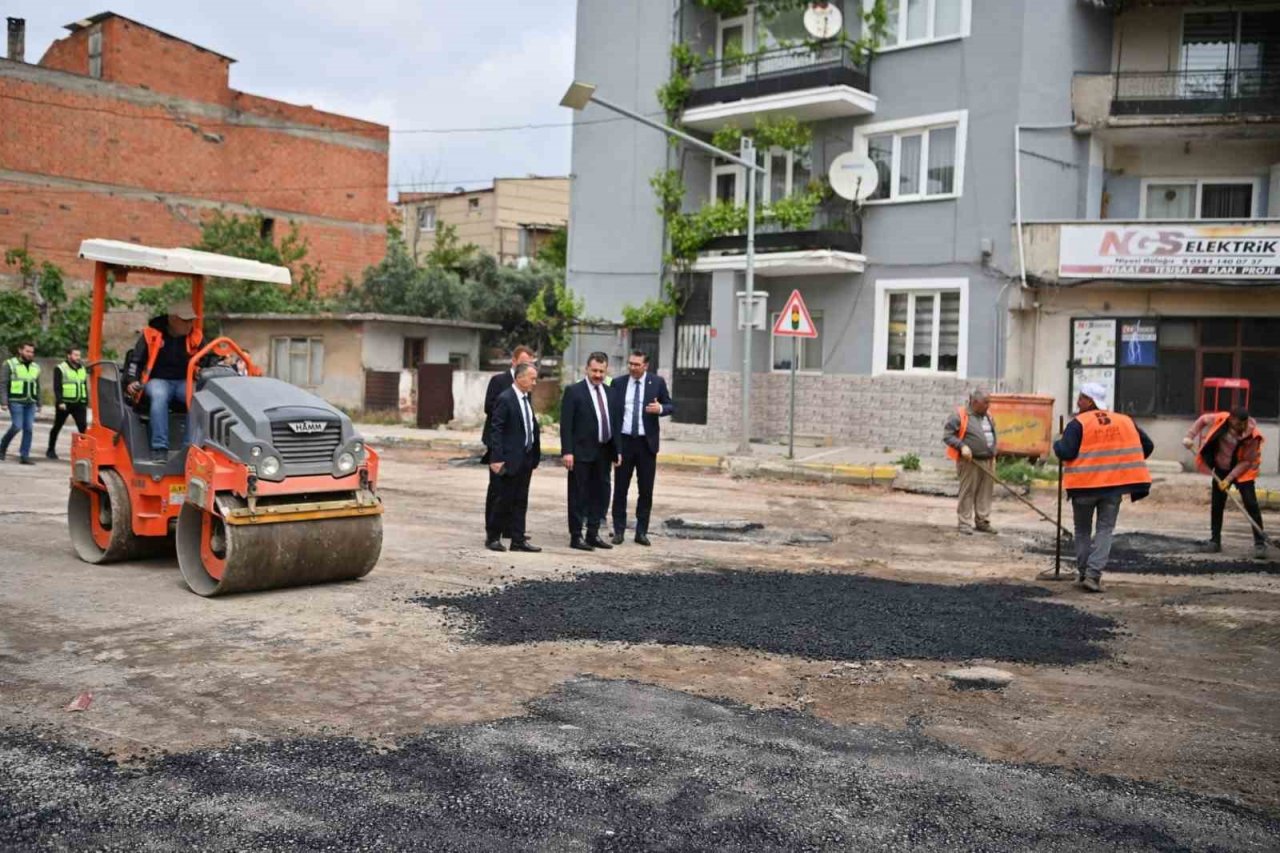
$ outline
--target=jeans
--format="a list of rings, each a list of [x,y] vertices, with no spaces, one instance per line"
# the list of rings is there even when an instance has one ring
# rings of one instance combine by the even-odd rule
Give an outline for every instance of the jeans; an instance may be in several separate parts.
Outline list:
[[[33,440],[35,417],[37,407],[36,403],[24,403],[10,402],[9,407],[12,423],[8,430],[0,441],[0,452],[6,452],[13,438],[20,430],[22,434],[19,454],[21,458],[28,458]]]
[[[1107,563],[1112,545],[1113,536],[1123,495],[1106,496],[1072,496],[1071,501],[1073,510],[1077,571],[1079,575],[1099,579]],[[1096,512],[1097,522],[1094,530],[1094,516]]]
[[[1215,483],[1211,488],[1211,540],[1220,543],[1225,508],[1229,498],[1228,493],[1219,489]],[[1242,483],[1238,482],[1232,484],[1237,489],[1248,514],[1257,524],[1259,528],[1263,527],[1263,520],[1256,494],[1255,483],[1251,481]],[[1265,544],[1265,537],[1256,530],[1251,528],[1255,545]],[[1220,480],[1230,472],[1220,469],[1215,472]]]
[[[153,378],[145,384],[143,395],[149,404],[150,427],[150,445],[153,450],[168,450],[170,446],[169,437],[169,415],[170,401],[175,399],[181,401],[185,406],[186,380],[173,380]],[[181,440],[181,445],[186,446],[185,430]]]

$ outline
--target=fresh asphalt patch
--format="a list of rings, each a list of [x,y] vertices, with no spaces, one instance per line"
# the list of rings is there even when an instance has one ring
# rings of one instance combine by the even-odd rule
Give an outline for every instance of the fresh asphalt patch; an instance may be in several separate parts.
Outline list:
[[[792,712],[760,711],[630,682],[578,679],[529,706],[528,715],[492,723],[432,728],[389,749],[350,739],[316,738],[258,743],[172,755],[140,765],[122,766],[95,752],[11,731],[0,732],[0,848],[19,850],[529,850],[1087,850],[1273,850],[1280,822],[1257,810],[1152,785],[1045,768],[994,763],[913,734],[868,727],[838,727]]]
[[[423,596],[411,600],[464,616],[462,626],[477,642],[502,645],[577,640],[744,648],[817,660],[923,659],[949,661],[980,659],[1043,664],[1075,664],[1103,659],[1116,622],[1070,606],[1043,600],[1044,589],[1010,584],[989,583],[958,586],[903,582],[843,574],[748,571],[710,571],[647,574],[587,573],[566,581],[526,580],[495,589],[450,596]]]
[[[1245,557],[1232,557],[1223,553],[1209,554],[1204,551],[1202,540],[1148,533],[1135,532],[1115,535],[1106,573],[1119,573],[1181,576],[1224,574],[1280,574],[1280,555],[1264,562]],[[1029,542],[1027,549],[1030,553],[1048,556],[1054,555],[1055,543],[1051,536],[1038,536]],[[1071,542],[1064,540],[1062,552],[1062,566],[1065,573],[1074,573],[1074,548]]]

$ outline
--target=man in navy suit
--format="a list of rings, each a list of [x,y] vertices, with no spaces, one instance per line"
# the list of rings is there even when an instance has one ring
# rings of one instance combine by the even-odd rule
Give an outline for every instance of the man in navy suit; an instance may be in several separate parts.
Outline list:
[[[604,382],[608,361],[606,353],[594,352],[589,356],[586,368],[586,378],[568,387],[562,401],[560,431],[562,459],[568,473],[568,517],[571,547],[579,550],[608,549],[613,547],[599,536],[599,527],[606,514],[608,504],[610,467],[618,457],[616,430],[609,415],[608,388]]]
[[[493,410],[501,394],[512,387],[517,366],[522,363],[531,363],[535,361],[535,356],[529,347],[521,345],[513,350],[510,369],[502,371],[491,377],[487,387],[484,404],[485,421],[482,438],[486,448],[481,461],[490,465],[491,451],[488,445]],[[496,512],[497,498],[502,485],[498,476],[491,473],[486,498],[485,517],[486,521],[486,542],[490,542],[501,537],[503,532],[498,526]]]
[[[647,353],[633,349],[628,358],[629,378],[612,382],[610,398],[612,418],[618,426],[619,467],[616,476],[612,507],[613,545],[621,545],[624,540],[627,521],[627,498],[632,475],[636,475],[639,493],[636,508],[636,524],[635,543],[646,546],[650,545],[648,532],[660,434],[660,417],[671,415],[675,410],[664,379],[648,372],[649,362]]]
[[[494,551],[505,551],[500,536],[508,536],[511,541],[510,550],[514,552],[539,552],[541,548],[530,543],[525,530],[529,486],[533,470],[539,466],[541,452],[539,424],[533,410],[530,394],[537,382],[537,370],[532,363],[520,362],[515,366],[513,384],[500,394],[493,407],[486,439],[491,475],[496,479],[497,489],[493,523],[498,533],[487,540],[486,547]]]

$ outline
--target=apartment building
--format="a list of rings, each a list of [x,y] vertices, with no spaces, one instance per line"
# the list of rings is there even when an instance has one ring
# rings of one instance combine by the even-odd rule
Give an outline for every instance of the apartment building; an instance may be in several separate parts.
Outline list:
[[[434,245],[438,227],[442,224],[456,227],[458,240],[464,244],[470,243],[508,265],[522,264],[533,258],[552,236],[567,225],[569,200],[569,179],[564,177],[496,178],[491,187],[473,190],[458,189],[447,193],[400,192],[397,204],[401,211],[404,234],[414,257],[421,261]]]
[[[1122,311],[1120,321],[1175,312],[1194,315],[1210,308],[1235,318],[1231,371],[1259,370],[1245,342],[1278,335],[1253,321],[1279,315],[1275,269],[1205,281],[1128,279],[1116,268],[1085,278],[1060,278],[1059,247],[1076,245],[1078,227],[1104,220],[1169,218],[1195,208],[1250,235],[1263,234],[1278,135],[1263,106],[1275,90],[1269,16],[1226,4],[1210,14],[1235,13],[1232,46],[1214,47],[1229,21],[1201,18],[1202,4],[1076,0],[888,0],[888,31],[870,61],[859,61],[839,39],[821,42],[806,34],[803,2],[768,16],[749,4],[722,16],[701,2],[603,4],[579,2],[576,79],[597,84],[599,95],[648,115],[663,115],[656,91],[673,76],[672,46],[685,45],[697,58],[679,120],[708,138],[728,124],[745,130],[789,116],[812,130],[806,148],[762,151],[761,203],[805,193],[839,155],[854,151],[875,162],[880,186],[861,205],[826,197],[806,223],[765,221],[757,240],[755,288],[766,293],[768,320],[799,289],[821,334],[798,351],[797,431],[844,441],[936,453],[944,413],[976,385],[1053,394],[1065,413],[1073,379],[1064,342],[1075,318]],[[681,174],[685,212],[744,197],[742,169],[669,142],[657,132],[590,106],[577,120],[573,144],[569,285],[586,297],[588,314],[619,321],[624,307],[658,297],[671,272],[663,264],[664,224],[649,178],[668,168]],[[684,302],[656,339],[687,432],[715,438],[738,434],[741,399],[744,237],[725,233],[706,242],[683,283]],[[752,437],[771,439],[785,432],[790,343],[774,347],[767,330],[752,332]],[[1195,99],[1187,70],[1230,81],[1229,97]],[[868,1],[836,2],[848,40],[861,38]],[[1144,418],[1185,427],[1187,406],[1133,410]],[[1248,178],[1247,189],[1218,189],[1212,177]],[[1226,373],[1228,358],[1210,357],[1204,375]],[[1181,118],[1151,112],[1171,104],[1182,105]],[[1227,328],[1208,325],[1210,340],[1226,340]],[[1187,96],[1157,98],[1164,84]]]

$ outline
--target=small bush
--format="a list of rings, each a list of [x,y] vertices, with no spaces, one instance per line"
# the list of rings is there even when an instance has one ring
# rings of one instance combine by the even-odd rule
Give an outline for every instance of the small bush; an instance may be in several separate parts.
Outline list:
[[[907,453],[895,460],[893,464],[900,466],[905,471],[919,471],[921,467],[921,462],[919,456],[914,453]]]
[[[1057,481],[1056,462],[1051,466],[1045,463],[1035,464],[1026,458],[1005,456],[997,459],[996,474],[1001,480],[1010,485],[1025,486],[1030,484],[1033,480],[1050,481]]]

